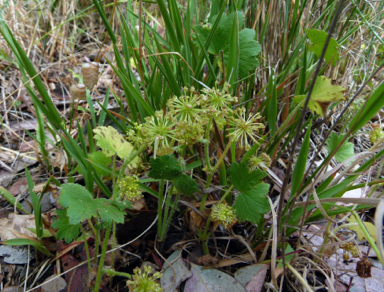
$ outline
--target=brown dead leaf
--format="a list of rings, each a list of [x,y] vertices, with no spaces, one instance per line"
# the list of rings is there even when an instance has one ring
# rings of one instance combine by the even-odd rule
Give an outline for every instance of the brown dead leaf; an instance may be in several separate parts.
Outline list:
[[[3,171],[0,171],[0,186],[5,188],[8,189],[9,184],[10,184],[15,176],[16,175],[10,172],[6,171],[1,170]]]
[[[26,177],[23,177],[19,179],[14,183],[13,183],[11,187],[8,188],[8,190],[12,195],[16,196],[23,192],[27,189],[27,181]]]
[[[59,168],[61,172],[62,172],[64,168],[67,164],[68,162],[68,158],[66,152],[63,150],[59,150],[61,151],[56,151],[52,152],[55,154],[53,161],[54,166]]]
[[[356,269],[357,275],[363,278],[368,278],[372,277],[371,272],[372,267],[372,263],[367,259],[363,259],[358,262],[357,261]]]
[[[140,197],[140,198],[130,203],[132,203],[132,209],[134,210],[138,210],[136,211],[143,210],[141,209],[147,210],[147,208],[144,197]]]
[[[218,258],[214,257],[209,254],[204,255],[196,259],[196,263],[199,265],[205,266],[209,266],[218,264],[220,260]]]
[[[47,183],[38,183],[40,184],[36,184],[33,189],[33,192],[40,193],[42,193],[46,184]],[[46,192],[51,192],[55,190],[57,190],[57,186],[55,184],[51,183],[47,186]]]
[[[23,237],[32,239],[36,238],[36,234],[35,234],[26,228],[35,228],[35,222],[34,215],[19,215],[12,213],[6,218],[0,218],[0,237],[2,241]]]
[[[10,151],[6,151],[2,149],[0,149],[0,160],[5,163],[12,164],[16,157],[16,154],[14,152]]]

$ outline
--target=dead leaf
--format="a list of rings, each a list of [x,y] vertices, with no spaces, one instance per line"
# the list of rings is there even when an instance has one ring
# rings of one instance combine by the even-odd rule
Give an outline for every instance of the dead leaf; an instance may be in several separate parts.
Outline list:
[[[209,266],[218,264],[220,260],[218,258],[214,257],[209,254],[204,255],[196,259],[196,263],[199,265],[205,266]]]
[[[356,269],[357,275],[363,278],[368,278],[372,277],[371,272],[372,267],[372,263],[367,259],[363,259],[358,262],[357,261]]]
[[[33,189],[33,192],[40,193],[42,193],[44,189],[44,188],[46,185],[46,183],[38,183],[40,184],[36,184]],[[47,186],[46,192],[49,192],[53,190],[57,190],[57,186],[55,184],[51,183]]]
[[[63,150],[59,150],[61,151],[55,151],[51,153],[55,154],[55,155],[52,162],[54,166],[59,168],[60,170],[60,172],[62,172],[64,168],[67,164],[68,162],[68,158],[66,152]]]
[[[36,238],[36,234],[28,230],[27,228],[31,228],[35,229],[35,222],[34,215],[19,215],[12,213],[6,218],[0,218],[0,237],[2,241],[23,237],[25,238],[34,239]]]
[[[9,185],[12,181],[15,176],[16,175],[10,172],[6,171],[1,170],[3,171],[0,171],[0,186],[1,186],[7,189]]]
[[[227,291],[246,292],[246,290],[241,283],[232,277],[225,273],[215,269],[204,269],[203,267],[196,265],[192,263],[191,266],[192,277],[188,279],[186,283],[184,288],[184,292],[197,292],[195,291],[204,292],[218,292]]]
[[[186,266],[181,256],[181,250],[177,250],[169,257],[164,265],[164,271],[161,278],[161,286],[164,290],[164,292],[171,292],[175,291],[175,289],[179,287],[180,283],[191,277],[192,275],[188,268]]]
[[[147,209],[146,207],[146,203],[144,197],[141,197],[136,200],[131,202],[132,204],[132,209],[135,210],[139,211],[140,210],[145,209],[143,210]]]
[[[234,278],[242,284],[245,288],[247,292],[261,292],[262,289],[264,285],[266,275],[269,268],[269,264],[260,265],[262,264],[258,264],[254,265],[250,265],[240,269],[234,274]]]
[[[372,223],[368,222],[363,222],[363,223],[369,234],[374,240],[376,243],[377,241],[376,236],[376,232],[375,227]],[[350,226],[349,229],[355,231],[360,241],[362,241],[366,240],[365,235],[363,231],[358,224],[355,226]],[[356,217],[352,216],[348,219],[349,224],[350,223],[357,223]]]
[[[67,284],[65,280],[61,277],[56,275],[52,275],[45,280],[45,284],[42,285],[41,290],[45,292],[58,291],[59,291],[67,287]],[[50,280],[53,279],[55,280]]]
[[[25,176],[19,179],[8,188],[8,190],[12,195],[16,196],[21,193],[25,191],[27,188],[27,180]]]

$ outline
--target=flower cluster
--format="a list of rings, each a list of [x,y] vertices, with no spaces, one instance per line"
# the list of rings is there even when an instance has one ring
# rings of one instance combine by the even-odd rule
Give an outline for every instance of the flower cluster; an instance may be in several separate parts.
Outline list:
[[[228,206],[226,203],[220,203],[220,204],[216,206],[216,205],[212,207],[211,217],[213,221],[217,221],[221,224],[226,228],[228,228],[235,222],[236,218],[233,207]]]
[[[370,133],[369,138],[371,143],[373,144],[375,143],[384,137],[384,131],[379,127],[377,127],[373,129]]]
[[[269,167],[271,163],[271,159],[269,155],[265,153],[261,153],[260,156],[256,157],[251,157],[249,161],[249,166],[251,170],[253,170],[257,168],[263,169],[265,166],[268,167]]]
[[[149,266],[144,266],[144,272],[142,272],[140,268],[136,267],[134,270],[134,275],[133,273],[132,278],[134,280],[129,280],[127,281],[127,285],[129,289],[129,291],[136,292],[162,292],[163,290],[158,282],[155,281],[160,278],[161,278],[161,273],[157,272],[156,272],[152,275],[151,267]]]
[[[204,138],[208,133],[215,130],[214,124],[221,131],[227,124],[230,127],[228,136],[233,141],[238,141],[239,147],[247,149],[250,148],[249,140],[255,142],[258,137],[258,133],[264,126],[256,121],[261,118],[259,113],[246,118],[246,109],[232,110],[232,105],[238,101],[237,97],[232,96],[229,92],[230,85],[225,83],[222,89],[218,89],[218,83],[211,89],[206,88],[202,90],[202,94],[197,94],[194,87],[183,89],[183,95],[178,97],[174,96],[167,101],[168,113],[161,111],[157,111],[154,116],[147,117],[145,123],[141,124],[135,124],[133,128],[128,131],[128,139],[137,147],[145,145],[154,150],[154,157],[173,153],[176,145],[181,146],[177,149],[184,149],[199,142],[207,142]]]
[[[124,177],[118,180],[117,183],[118,186],[120,191],[121,197],[125,197],[126,199],[130,201],[134,201],[138,199],[143,196],[141,190],[139,186],[139,180],[137,176],[131,176],[133,177],[128,176],[124,176]]]
[[[248,143],[250,138],[254,143],[257,143],[257,139],[260,138],[257,134],[260,130],[264,128],[264,125],[261,123],[256,122],[262,118],[259,113],[247,117],[245,108],[238,108],[234,113],[234,115],[230,117],[229,121],[230,129],[229,135],[233,141],[239,141],[239,148],[245,148],[245,150],[249,150],[252,146]]]

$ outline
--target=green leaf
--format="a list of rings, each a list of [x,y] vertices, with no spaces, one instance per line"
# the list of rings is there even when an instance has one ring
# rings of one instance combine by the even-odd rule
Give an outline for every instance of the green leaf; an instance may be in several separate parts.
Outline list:
[[[261,51],[261,47],[259,43],[255,40],[255,36],[256,32],[252,29],[246,28],[239,32],[239,59],[238,78],[241,79],[247,77],[249,74],[249,72],[255,70],[255,68],[259,66],[259,62],[257,56]],[[228,59],[229,54],[229,50],[225,51],[224,58],[226,64]]]
[[[344,88],[340,86],[332,85],[332,81],[324,76],[319,76],[316,80],[315,85],[308,104],[309,109],[318,114],[324,118],[327,110],[330,104],[337,101],[345,100],[347,99],[343,96]],[[299,103],[305,99],[307,95],[294,96],[293,100],[297,103]]]
[[[230,41],[233,23],[237,13],[238,20],[241,28],[244,18],[244,14],[241,12],[233,12],[229,14],[223,14],[220,20],[209,47],[208,48],[208,52],[211,54],[218,54],[222,50],[228,50],[229,48]],[[196,30],[199,34],[199,36],[202,42],[205,43],[207,39],[211,29],[212,24],[215,23],[217,16],[214,16],[209,24],[203,26],[199,25],[196,26]],[[198,43],[195,38],[195,42],[198,46]]]
[[[339,149],[334,156],[335,160],[338,162],[342,162],[351,157],[354,156],[354,146],[352,143],[345,141],[341,147]],[[326,142],[326,148],[329,153],[331,153],[341,142],[345,135],[346,134],[338,136],[336,133],[332,132]]]
[[[192,178],[185,174],[182,174],[175,178],[173,182],[176,189],[180,192],[186,195],[192,195],[200,190],[197,188],[198,184]]]
[[[112,203],[112,205],[116,206],[118,209],[122,211],[128,208],[129,210],[132,206],[131,202],[127,200],[123,201],[120,201],[114,200],[110,202]]]
[[[116,154],[121,158],[124,158],[129,156],[133,149],[132,145],[124,139],[122,135],[118,133],[116,129],[110,126],[106,127],[100,127],[94,130],[95,135],[94,137],[97,141],[97,145],[101,148],[103,153],[108,157],[110,157]]]
[[[0,186],[0,196],[2,196],[4,198],[13,206],[16,204],[16,208],[23,212],[27,213],[25,214],[31,214],[27,211],[26,211],[18,201],[16,203],[16,198],[7,190],[4,188]]]
[[[56,212],[57,216],[58,216],[57,220],[54,221],[52,225],[53,228],[58,229],[56,236],[59,239],[66,240],[64,241],[68,244],[79,237],[79,234],[80,224],[71,225],[69,222],[69,218],[66,214],[66,210],[61,210],[57,209]]]
[[[255,39],[255,31],[249,28],[245,28],[239,32],[239,51],[238,78],[242,79],[248,76],[250,71],[253,71],[259,64],[257,57],[261,50],[261,46]],[[227,67],[228,66],[231,37],[231,32],[233,32],[233,25],[237,14],[238,18],[239,28],[240,30],[244,22],[244,13],[236,11],[227,15],[223,14],[220,20],[211,42],[208,48],[208,53],[215,55],[219,54],[223,49],[224,53],[224,59]],[[216,21],[216,16],[213,16],[210,24],[202,26],[198,24],[195,28],[201,42],[205,43],[211,30],[211,26]],[[193,35],[194,41],[197,46],[200,47],[199,41],[197,39],[196,35]],[[221,56],[219,55],[219,62],[221,62]]]
[[[45,238],[51,237],[53,236],[48,230],[44,229],[43,228],[42,236],[40,237]],[[36,228],[25,228],[32,232],[36,234],[37,234],[37,232]]]
[[[4,241],[4,244],[12,246],[31,245],[46,255],[50,255],[50,253],[47,248],[37,241],[32,240],[30,239],[22,238],[19,238],[15,239],[11,239]]]
[[[294,195],[298,191],[302,181],[303,181],[304,174],[306,167],[306,163],[308,155],[310,140],[311,128],[310,126],[307,130],[305,137],[298,156],[292,175],[291,190],[291,194]]]
[[[235,186],[235,188],[241,192],[245,192],[253,188],[261,182],[259,181],[268,175],[265,172],[259,169],[249,172],[248,163],[249,162],[245,161],[240,163],[232,163],[232,164],[228,171],[229,175],[229,179],[231,183]]]
[[[307,31],[307,36],[312,43],[312,44],[308,49],[312,52],[318,57],[320,57],[326,41],[328,35],[326,32],[314,29],[310,29],[308,30]],[[337,61],[339,60],[339,54],[338,52],[339,46],[336,40],[332,38],[330,40],[326,51],[324,57],[327,63],[331,61],[332,59],[331,65],[335,66]]]
[[[67,208],[67,215],[69,218],[69,223],[73,225],[83,222],[86,219],[99,216],[103,222],[109,223],[113,222],[120,223],[124,223],[124,213],[119,210],[116,206],[112,204],[112,201],[102,198],[98,199],[94,199],[87,189],[77,184],[67,184],[62,187],[59,203],[65,208]]]
[[[103,166],[108,167],[112,162],[111,158],[106,156],[103,152],[99,151],[94,151],[96,152],[91,152],[88,156],[89,160],[94,163],[93,166],[96,172],[99,176],[109,176],[110,174],[110,172],[108,172],[104,169],[98,166],[98,164]]]
[[[237,218],[241,221],[245,221],[247,220],[254,223],[258,221],[261,214],[267,213],[270,209],[268,199],[264,196],[268,193],[269,185],[261,182],[261,179],[267,176],[264,171],[257,169],[250,172],[246,161],[239,163],[233,163],[228,171],[230,180],[237,190],[241,192],[237,197],[233,207],[235,208]]]
[[[255,224],[259,219],[261,215],[266,213],[270,210],[270,206],[268,200],[265,196],[269,190],[269,185],[264,183],[260,183],[251,189],[241,193],[237,197],[233,207],[235,208],[237,217],[240,222],[247,221],[247,220]]]
[[[160,156],[155,159],[151,157],[150,160],[151,170],[148,175],[153,178],[158,179],[162,179],[171,180],[175,178],[181,174],[181,168],[178,160],[172,155],[163,155],[165,156]]]
[[[124,223],[124,212],[123,212],[119,209],[120,205],[117,208],[116,203],[114,205],[111,200],[108,200],[104,198],[98,198],[93,201],[95,207],[101,219],[104,223],[110,224],[113,222],[120,223]]]
[[[384,97],[383,99],[384,91],[384,82],[382,82],[375,90],[371,96],[369,97],[367,102],[365,106],[361,108],[352,120],[348,126],[353,129],[352,134],[355,133],[370,121],[384,105]]]

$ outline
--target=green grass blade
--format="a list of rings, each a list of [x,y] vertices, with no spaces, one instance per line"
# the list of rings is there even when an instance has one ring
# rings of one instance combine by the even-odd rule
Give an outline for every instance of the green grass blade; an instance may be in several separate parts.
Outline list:
[[[307,130],[306,134],[297,159],[294,169],[292,173],[291,188],[291,195],[295,195],[299,188],[304,178],[304,174],[306,167],[306,161],[307,161],[310,142],[311,127],[310,126]]]
[[[352,134],[355,133],[370,121],[376,114],[384,105],[384,82],[382,82],[380,86],[378,86],[371,96],[369,98],[365,106],[361,108],[361,109],[352,120],[349,125],[349,127],[354,130],[352,130]]]
[[[238,13],[236,12],[235,14],[234,21],[232,29],[231,39],[229,51],[229,56],[227,68],[227,72],[226,76],[228,76],[228,81],[231,85],[232,90],[233,94],[236,94],[236,86],[234,86],[234,83],[238,80],[239,58],[239,22]]]

